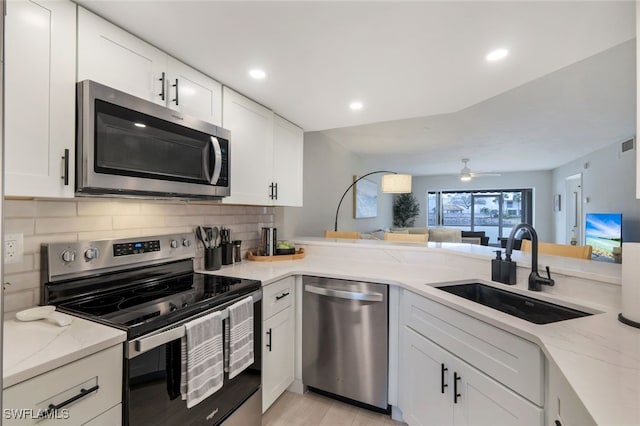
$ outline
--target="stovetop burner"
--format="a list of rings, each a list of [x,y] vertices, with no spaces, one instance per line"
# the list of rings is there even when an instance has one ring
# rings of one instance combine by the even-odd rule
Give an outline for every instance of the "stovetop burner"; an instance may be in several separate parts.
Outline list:
[[[118,305],[125,300],[125,296],[115,295],[107,295],[97,298],[90,299],[77,303],[78,307],[81,311],[95,315],[103,315],[117,309]]]
[[[77,300],[61,303],[59,307],[67,311],[95,317],[107,322],[127,328],[135,328],[151,322],[157,322],[159,318],[168,317],[179,315],[181,310],[189,311],[209,305],[239,297],[243,293],[248,293],[260,287],[260,282],[229,277],[216,276],[194,273],[190,273],[180,276],[159,280],[150,284],[129,287],[102,294],[96,294]]]

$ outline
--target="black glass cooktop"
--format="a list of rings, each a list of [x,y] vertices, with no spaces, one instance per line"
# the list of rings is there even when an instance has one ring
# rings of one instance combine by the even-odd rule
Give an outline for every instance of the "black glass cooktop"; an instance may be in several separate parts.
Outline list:
[[[140,283],[91,294],[58,304],[62,311],[79,314],[84,317],[120,327],[127,330],[129,337],[135,337],[228,302],[258,290],[262,286],[259,281],[222,276],[216,276],[189,272],[181,275],[164,278],[154,279],[149,282]]]

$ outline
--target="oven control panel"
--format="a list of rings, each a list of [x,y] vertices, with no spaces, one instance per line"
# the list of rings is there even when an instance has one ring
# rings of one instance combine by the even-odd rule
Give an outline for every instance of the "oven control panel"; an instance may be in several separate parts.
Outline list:
[[[160,251],[160,240],[152,240],[148,241],[140,241],[125,243],[119,243],[113,244],[113,252],[114,256],[124,256],[128,255],[144,253]]]
[[[194,258],[196,253],[196,246],[192,242],[196,236],[192,233],[166,235],[108,240],[69,242],[42,244],[41,261],[49,281],[63,280],[73,276],[92,275],[98,273],[132,267],[136,265],[147,265],[170,261]]]

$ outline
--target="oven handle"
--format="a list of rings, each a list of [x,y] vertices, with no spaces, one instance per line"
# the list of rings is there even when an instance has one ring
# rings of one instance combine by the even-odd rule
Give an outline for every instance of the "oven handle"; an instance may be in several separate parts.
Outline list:
[[[177,339],[181,338],[186,334],[185,324],[193,319],[193,317],[182,322],[179,326],[173,327],[147,337],[143,337],[132,341],[128,343],[127,354],[127,358],[132,358],[153,349]],[[260,301],[262,298],[262,291],[259,290],[249,295],[253,298],[253,303]],[[220,310],[222,314],[222,319],[228,318],[230,309],[226,308],[222,310]],[[202,314],[208,314],[216,311],[215,307],[214,309],[205,312]]]

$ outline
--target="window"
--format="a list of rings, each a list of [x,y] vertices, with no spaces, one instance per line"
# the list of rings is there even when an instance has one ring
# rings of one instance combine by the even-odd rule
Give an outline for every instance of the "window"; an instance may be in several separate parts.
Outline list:
[[[520,223],[532,224],[532,210],[533,206],[532,189],[515,189],[511,190],[448,191],[428,192],[427,197],[428,213],[427,222],[429,226],[444,226],[456,228],[467,231],[485,231],[491,245],[499,245],[499,238],[507,238],[513,227]]]

